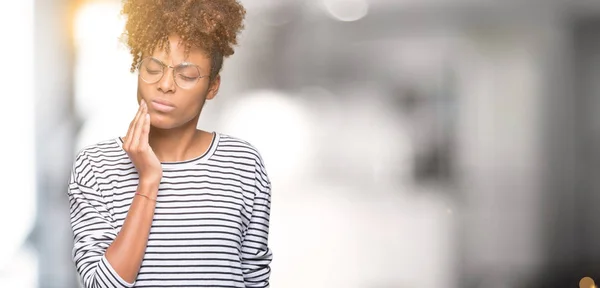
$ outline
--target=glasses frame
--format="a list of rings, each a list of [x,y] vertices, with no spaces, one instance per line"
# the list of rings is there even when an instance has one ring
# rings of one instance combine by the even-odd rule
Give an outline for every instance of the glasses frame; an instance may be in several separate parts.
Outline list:
[[[146,83],[150,84],[154,84],[162,80],[166,72],[165,69],[169,68],[173,69],[172,77],[174,82],[179,88],[184,89],[190,89],[194,87],[199,81],[199,79],[208,77],[210,75],[202,75],[195,78],[194,84],[189,87],[183,87],[177,82],[176,77],[176,72],[175,74],[176,69],[182,66],[190,66],[194,67],[198,70],[198,74],[201,74],[201,70],[202,71],[198,65],[188,62],[183,62],[179,64],[174,66],[165,64],[165,63],[158,59],[150,56],[142,59],[138,65],[138,74],[141,79]],[[160,77],[155,81],[148,81],[142,77],[141,73],[142,65],[146,60],[154,60],[160,64],[162,68],[162,73]]]

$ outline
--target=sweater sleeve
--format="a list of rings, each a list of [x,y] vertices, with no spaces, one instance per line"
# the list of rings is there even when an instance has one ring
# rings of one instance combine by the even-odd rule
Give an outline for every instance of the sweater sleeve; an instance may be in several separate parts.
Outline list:
[[[269,282],[271,270],[270,265],[273,256],[268,244],[269,225],[271,197],[271,185],[262,162],[260,160],[256,169],[256,180],[254,201],[252,207],[252,212],[249,224],[242,243],[242,264],[245,286],[248,288],[269,287]]]
[[[117,236],[117,232],[111,223],[109,213],[94,177],[91,165],[84,153],[80,153],[75,161],[69,183],[68,195],[70,207],[70,216],[71,226],[74,236],[74,243],[72,254],[76,269],[84,288],[118,288],[133,287],[134,283],[128,283],[119,276],[105,257],[106,250]]]

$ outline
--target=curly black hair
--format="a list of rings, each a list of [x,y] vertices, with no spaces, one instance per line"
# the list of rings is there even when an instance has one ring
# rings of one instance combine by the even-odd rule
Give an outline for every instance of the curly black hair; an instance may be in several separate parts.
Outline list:
[[[133,61],[130,72],[134,72],[145,54],[151,54],[157,49],[164,49],[169,53],[169,35],[178,35],[186,48],[186,54],[193,46],[202,49],[208,53],[211,60],[211,68],[210,79],[213,80],[221,70],[224,58],[234,54],[233,46],[237,45],[237,36],[244,27],[243,21],[247,10],[236,0],[124,0],[122,14],[127,17],[123,40],[128,46],[133,57]]]

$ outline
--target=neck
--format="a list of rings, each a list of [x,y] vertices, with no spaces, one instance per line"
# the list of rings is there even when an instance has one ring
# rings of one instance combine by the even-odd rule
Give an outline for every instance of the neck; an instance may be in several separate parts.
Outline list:
[[[173,162],[182,161],[194,158],[202,154],[204,150],[199,149],[200,137],[204,138],[207,133],[200,133],[203,132],[196,129],[197,118],[179,127],[171,129],[162,129],[151,127],[149,135],[149,143],[157,157],[162,162]]]

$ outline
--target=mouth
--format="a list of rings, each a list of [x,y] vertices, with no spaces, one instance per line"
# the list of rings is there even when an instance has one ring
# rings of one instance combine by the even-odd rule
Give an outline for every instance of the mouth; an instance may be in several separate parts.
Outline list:
[[[154,110],[160,112],[167,113],[172,111],[175,110],[175,106],[171,103],[167,101],[161,100],[152,100],[151,105],[153,109]]]

